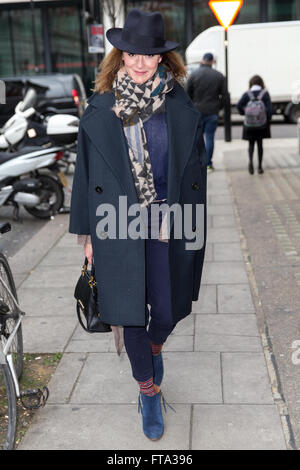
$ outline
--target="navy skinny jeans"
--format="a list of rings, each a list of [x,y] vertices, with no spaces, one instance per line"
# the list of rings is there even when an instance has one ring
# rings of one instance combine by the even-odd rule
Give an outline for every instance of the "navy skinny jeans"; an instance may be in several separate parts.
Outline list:
[[[131,364],[133,377],[138,381],[146,381],[153,376],[152,354],[150,340],[156,344],[163,344],[174,328],[171,309],[170,286],[168,260],[168,243],[149,238],[145,240],[145,256],[146,276],[145,327],[124,326],[124,344]],[[149,209],[148,214],[148,230],[150,230],[151,218]],[[147,303],[151,308],[149,313]],[[148,235],[150,238],[150,231]]]

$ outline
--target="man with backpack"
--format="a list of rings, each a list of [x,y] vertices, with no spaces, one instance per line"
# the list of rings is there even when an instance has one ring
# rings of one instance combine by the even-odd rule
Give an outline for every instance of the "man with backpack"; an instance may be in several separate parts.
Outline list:
[[[254,173],[253,158],[255,142],[257,142],[258,156],[258,173],[261,174],[265,172],[262,167],[263,151],[263,138],[271,138],[270,124],[272,113],[272,106],[270,96],[265,87],[263,80],[259,75],[255,75],[250,79],[248,91],[244,93],[237,104],[237,108],[240,114],[245,116],[243,126],[242,138],[249,141],[249,158],[248,171],[252,176]]]
[[[209,170],[214,170],[212,159],[214,147],[214,137],[218,122],[218,116],[219,110],[223,108],[227,91],[226,86],[226,81],[224,75],[220,72],[212,68],[215,61],[213,55],[210,53],[205,53],[201,62],[201,66],[191,74],[187,82],[186,91],[193,102],[196,108],[201,113],[202,129],[204,134],[206,150],[208,159],[207,166]]]

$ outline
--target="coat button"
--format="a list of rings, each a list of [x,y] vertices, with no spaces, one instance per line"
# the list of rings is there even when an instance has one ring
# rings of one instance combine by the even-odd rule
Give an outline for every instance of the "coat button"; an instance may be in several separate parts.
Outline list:
[[[98,186],[96,186],[95,190],[97,191],[95,192],[102,193],[103,191],[102,187]]]
[[[196,182],[195,181],[192,185],[192,189],[194,190],[198,190],[199,188],[199,184]]]

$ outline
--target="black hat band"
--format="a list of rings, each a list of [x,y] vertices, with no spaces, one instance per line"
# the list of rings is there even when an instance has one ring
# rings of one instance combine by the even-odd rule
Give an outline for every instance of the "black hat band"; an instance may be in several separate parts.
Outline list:
[[[144,47],[154,48],[157,47],[162,47],[165,45],[165,41],[163,38],[159,37],[154,37],[139,35],[132,31],[128,31],[124,30],[122,32],[122,40],[134,44],[132,45],[140,44]]]

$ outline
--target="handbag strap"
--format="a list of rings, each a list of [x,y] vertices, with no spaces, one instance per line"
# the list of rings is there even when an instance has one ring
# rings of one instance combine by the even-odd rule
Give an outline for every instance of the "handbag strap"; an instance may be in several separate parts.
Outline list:
[[[91,268],[91,274],[95,279],[95,268],[94,263],[92,263]],[[86,256],[85,258],[84,265],[88,266],[89,262],[88,264],[88,260]]]
[[[81,318],[80,311],[80,307],[78,301],[77,302],[76,307],[78,319],[80,324],[85,331],[88,332],[89,332],[89,331],[83,323]]]

